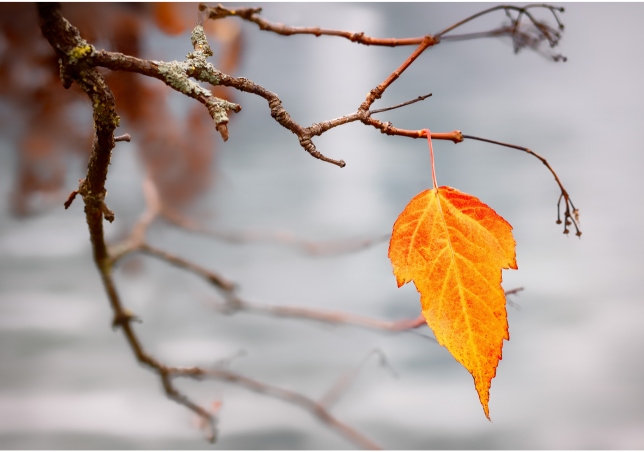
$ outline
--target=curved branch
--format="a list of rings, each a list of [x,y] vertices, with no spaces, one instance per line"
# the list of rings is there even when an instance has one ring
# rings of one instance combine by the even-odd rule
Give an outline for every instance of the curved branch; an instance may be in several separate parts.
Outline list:
[[[565,214],[564,234],[569,234],[568,226],[572,224],[575,226],[577,236],[581,236],[582,232],[579,230],[577,222],[578,222],[579,211],[574,206],[570,197],[561,182],[557,174],[549,164],[546,159],[527,148],[473,136],[463,135],[462,138],[467,139],[471,139],[490,143],[523,151],[536,157],[547,167],[554,177],[561,191],[561,194],[557,206],[557,215],[558,217],[557,224],[561,224],[562,222],[560,218],[560,204],[562,197],[565,201]]]
[[[244,20],[257,24],[261,30],[275,33],[280,35],[287,36],[298,34],[305,34],[317,36],[331,36],[342,37],[354,42],[365,45],[394,47],[420,44],[425,37],[407,38],[402,39],[390,38],[380,39],[367,36],[362,32],[353,32],[325,29],[317,27],[293,27],[270,22],[260,17],[259,14],[263,8],[252,8],[244,7],[233,9],[226,8],[221,5],[210,7],[201,2],[198,9],[208,11],[208,18],[215,20],[230,17],[238,17]]]
[[[492,12],[500,10],[506,11],[506,15],[510,11],[515,11],[520,12],[516,22],[520,21],[521,15],[526,15],[538,29],[543,25],[535,19],[527,10],[531,8],[545,8],[551,11],[555,18],[560,28],[563,29],[564,27],[557,16],[556,11],[563,13],[565,8],[561,7],[557,7],[546,4],[532,4],[524,7],[519,7],[511,5],[501,5],[493,7],[475,14],[451,26],[436,34],[435,36],[439,38],[445,34],[477,18]]]

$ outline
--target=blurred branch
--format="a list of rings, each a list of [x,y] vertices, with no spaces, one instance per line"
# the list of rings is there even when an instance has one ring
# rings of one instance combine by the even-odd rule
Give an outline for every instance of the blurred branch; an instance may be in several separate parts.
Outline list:
[[[473,15],[451,26],[437,34],[436,37],[442,40],[456,40],[475,39],[485,37],[509,36],[512,38],[515,54],[525,46],[537,51],[540,43],[547,40],[551,48],[557,46],[561,37],[559,30],[563,31],[564,27],[556,12],[564,13],[564,8],[545,4],[531,4],[524,7],[520,7],[509,5],[502,5],[490,8]],[[511,22],[510,27],[502,27],[490,31],[460,35],[442,36],[453,30],[479,17],[502,9]],[[545,9],[551,12],[557,22],[558,30],[551,27],[543,22],[537,21],[528,10],[535,8]],[[530,34],[521,29],[521,20],[524,15],[529,19],[537,33]],[[567,61],[567,58],[559,54],[553,55],[546,55],[555,61]],[[512,17],[511,12],[517,12],[517,18]]]
[[[320,400],[320,405],[328,408],[337,402],[355,380],[364,366],[373,355],[378,355],[381,367],[386,368],[394,378],[398,378],[398,374],[389,363],[384,352],[380,349],[374,349],[368,353],[358,365],[356,368],[342,375]]]
[[[206,369],[197,367],[189,368],[166,368],[168,377],[186,377],[200,380],[207,378],[231,382],[256,392],[280,399],[297,405],[308,411],[329,426],[362,448],[370,450],[381,450],[379,446],[352,428],[334,418],[323,405],[310,398],[298,393],[263,383],[223,369]]]
[[[383,321],[363,316],[346,313],[346,312],[290,306],[273,305],[256,303],[244,300],[235,294],[229,294],[224,302],[213,301],[215,308],[226,314],[232,314],[241,311],[245,311],[280,317],[287,317],[313,320],[326,323],[350,325],[385,331],[398,332],[414,329],[426,324],[425,318],[421,315],[414,319],[405,319],[397,321]]]
[[[392,237],[390,233],[367,239],[344,239],[321,242],[301,239],[288,232],[276,232],[257,230],[248,230],[240,231],[206,228],[175,213],[165,209],[162,215],[165,220],[187,231],[226,242],[238,244],[255,243],[270,243],[280,245],[289,245],[311,256],[331,256],[351,253],[359,251],[387,241]]]

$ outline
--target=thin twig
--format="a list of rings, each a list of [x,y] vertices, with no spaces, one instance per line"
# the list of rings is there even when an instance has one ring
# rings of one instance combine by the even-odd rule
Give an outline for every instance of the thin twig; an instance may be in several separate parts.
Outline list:
[[[176,266],[190,271],[202,277],[219,288],[225,291],[231,291],[235,288],[235,284],[227,279],[217,274],[202,267],[173,254],[167,252],[147,244],[143,244],[138,247],[140,251],[149,255],[159,258]]]
[[[360,106],[359,111],[367,112],[374,101],[380,98],[385,91],[393,82],[399,78],[402,74],[424,51],[438,42],[434,37],[427,35],[420,44],[408,58],[402,63],[400,67],[390,74],[388,78],[375,88],[371,90],[366,99]]]
[[[566,207],[564,214],[565,216],[564,234],[569,234],[568,226],[572,223],[575,227],[577,236],[581,236],[582,234],[578,227],[576,220],[573,215],[578,216],[578,212],[556,173],[549,164],[546,159],[527,148],[519,146],[496,141],[467,135],[463,135],[463,139],[471,139],[490,143],[523,151],[536,157],[547,167],[554,177],[561,191],[561,195],[559,201],[560,203],[562,195],[564,199]],[[558,204],[558,215],[557,224],[561,224],[561,220],[559,218],[559,202]]]
[[[198,8],[209,11],[209,18],[214,20],[229,17],[238,17],[244,20],[257,24],[261,30],[271,32],[285,36],[300,34],[307,34],[317,36],[333,36],[346,38],[352,42],[366,45],[396,47],[398,46],[417,45],[423,41],[424,36],[413,38],[398,39],[394,38],[390,38],[380,39],[367,36],[362,32],[357,33],[345,31],[324,29],[317,27],[293,27],[270,22],[260,17],[259,14],[263,8],[243,8],[229,9],[220,5],[213,7],[209,7],[203,3]]]
[[[384,352],[378,348],[369,352],[354,369],[351,370],[342,375],[330,389],[320,399],[319,404],[327,408],[328,409],[339,400],[342,395],[346,392],[348,388],[355,380],[364,366],[373,355],[377,355],[379,357],[381,366],[387,369],[394,378],[398,378],[398,374],[389,363]]]
[[[553,15],[558,25],[559,30],[563,30],[564,27],[559,18],[557,12],[563,13],[564,8],[557,7],[545,4],[532,4],[524,7],[520,7],[509,5],[502,5],[491,8],[473,15],[449,27],[436,35],[437,39],[456,40],[469,39],[492,36],[510,35],[513,40],[515,54],[522,48],[527,46],[537,51],[539,43],[544,40],[547,40],[551,48],[557,45],[561,37],[561,35],[558,30],[552,28],[546,24],[536,20],[528,10],[532,8],[544,8],[549,10]],[[511,23],[511,27],[504,27],[487,32],[456,36],[443,36],[443,35],[468,22],[481,16],[499,10],[504,10]],[[522,15],[528,17],[537,32],[536,37],[524,32],[520,30]],[[555,61],[561,60],[565,62],[567,58],[559,54],[555,55],[549,55],[545,55]],[[514,11],[518,12],[516,19],[512,17],[510,11]]]
[[[278,398],[300,406],[362,448],[370,450],[380,450],[381,448],[375,443],[354,429],[336,419],[324,406],[310,398],[295,392],[263,383],[223,369],[207,369],[196,367],[190,368],[168,368],[168,374],[173,377],[184,377],[198,379],[211,378],[231,382],[251,390],[255,392]]]
[[[477,13],[462,20],[438,33],[435,36],[439,38],[445,34],[477,18],[492,12],[500,10],[505,10],[506,12],[510,10],[519,12],[521,14],[525,14],[535,25],[538,23],[534,18],[527,10],[531,8],[537,8],[537,7],[549,9],[552,13],[561,29],[564,29],[555,11],[564,12],[564,8],[545,4],[532,4],[524,7],[519,7],[511,5],[499,5]]]
[[[208,299],[217,310],[229,315],[238,312],[244,311],[280,317],[303,318],[326,323],[350,325],[383,331],[398,332],[410,332],[426,324],[426,320],[422,312],[418,317],[411,319],[404,319],[396,321],[383,321],[369,317],[351,314],[344,312],[293,306],[273,305],[248,301],[241,298],[235,293],[225,294],[225,301]],[[525,290],[521,287],[504,292],[506,296]]]
[[[369,115],[370,115],[383,112],[392,110],[406,106],[426,99],[431,96],[432,96],[432,93],[429,94],[424,96],[420,96],[417,98],[413,100],[402,103],[394,106],[376,110],[371,110],[369,111]]]
[[[268,243],[291,246],[311,256],[336,256],[356,252],[390,240],[390,233],[367,239],[346,239],[327,241],[312,241],[301,239],[290,233],[255,230],[236,231],[210,228],[206,228],[175,213],[164,209],[163,218],[172,224],[185,230],[226,242],[239,244],[256,243]]]
[[[505,291],[504,293],[506,297],[509,295],[513,295],[525,290],[524,287],[519,287],[517,288]]]
[[[71,192],[64,204],[65,209],[68,209],[71,205],[78,194],[79,192],[76,190],[75,190]]]
[[[385,331],[398,332],[418,328],[426,323],[422,315],[413,319],[405,319],[397,321],[383,321],[363,316],[351,314],[345,312],[292,306],[272,305],[252,302],[242,299],[236,294],[227,297],[225,302],[213,301],[215,308],[227,314],[231,314],[240,311],[245,311],[280,317],[303,318],[331,324],[343,324],[356,326]]]

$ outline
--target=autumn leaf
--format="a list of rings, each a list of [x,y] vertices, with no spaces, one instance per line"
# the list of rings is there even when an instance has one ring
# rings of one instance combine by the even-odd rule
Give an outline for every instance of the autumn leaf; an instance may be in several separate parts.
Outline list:
[[[422,313],[437,339],[472,375],[485,415],[489,419],[489,390],[502,354],[503,339],[509,340],[504,291],[501,286],[501,269],[517,269],[515,254],[515,241],[511,233],[512,227],[493,210],[475,197],[450,187],[441,187],[424,191],[413,198],[395,222],[389,249],[389,255],[399,287],[413,280],[421,296]]]

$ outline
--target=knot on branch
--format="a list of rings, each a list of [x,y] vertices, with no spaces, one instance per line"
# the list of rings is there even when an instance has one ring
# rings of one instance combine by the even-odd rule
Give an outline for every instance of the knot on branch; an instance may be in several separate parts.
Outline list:
[[[79,182],[79,188],[77,193],[81,195],[86,206],[86,209],[90,209],[92,211],[104,216],[110,223],[114,221],[115,217],[114,212],[108,208],[104,201],[107,192],[105,189],[102,193],[94,194],[85,179],[81,179]],[[70,205],[76,195],[73,193],[65,204],[67,209],[68,205]]]
[[[319,136],[327,130],[321,125],[323,124],[315,123],[308,128],[308,130],[311,136]]]
[[[271,117],[272,117],[281,124],[285,124],[290,120],[290,116],[287,112],[283,107],[279,98],[275,97],[269,101],[269,107],[271,111]]]
[[[363,38],[365,33],[363,32],[355,32],[357,33],[353,33],[350,38],[349,38],[351,42],[362,42]]]
[[[132,321],[136,321],[142,324],[142,320],[135,315],[127,309],[116,313],[112,322],[112,328],[121,327],[127,324]]]
[[[393,126],[391,122],[387,122],[383,123],[380,123],[378,126],[383,134],[392,135],[394,134],[392,128],[393,130]]]

